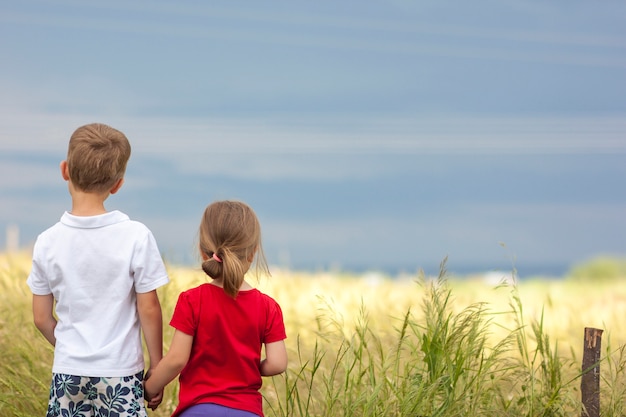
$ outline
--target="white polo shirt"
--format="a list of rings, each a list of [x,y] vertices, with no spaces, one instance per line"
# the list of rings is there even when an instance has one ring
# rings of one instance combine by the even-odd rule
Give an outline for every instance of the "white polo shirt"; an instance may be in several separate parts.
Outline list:
[[[27,283],[34,295],[53,294],[56,303],[55,310],[58,321],[55,331],[56,342],[52,372],[74,375],[100,377],[118,377],[134,375],[144,369],[140,324],[136,306],[136,293],[149,292],[169,282],[168,276],[155,240],[150,230],[140,222],[130,220],[127,215],[119,211],[113,211],[101,215],[84,217],[72,215],[66,212],[59,222],[39,235],[34,247],[32,268]]]

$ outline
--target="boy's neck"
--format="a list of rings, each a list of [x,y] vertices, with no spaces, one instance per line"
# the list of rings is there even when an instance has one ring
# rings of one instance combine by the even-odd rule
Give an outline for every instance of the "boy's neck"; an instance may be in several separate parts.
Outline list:
[[[71,191],[72,201],[72,208],[70,214],[77,216],[93,216],[107,213],[107,211],[104,206],[104,202],[109,195],[109,193],[95,193],[73,190]]]

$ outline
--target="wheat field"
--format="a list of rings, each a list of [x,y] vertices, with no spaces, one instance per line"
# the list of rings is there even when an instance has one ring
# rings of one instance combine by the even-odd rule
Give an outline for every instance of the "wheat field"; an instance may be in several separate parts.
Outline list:
[[[578,279],[532,279],[518,282],[503,273],[502,283],[479,276],[449,277],[443,268],[439,277],[428,277],[417,273],[393,278],[373,274],[357,275],[324,272],[310,273],[272,269],[272,276],[248,277],[249,282],[276,299],[283,309],[288,338],[289,368],[284,375],[264,379],[265,416],[562,416],[581,415],[581,367],[584,327],[603,328],[601,372],[601,408],[603,416],[625,416],[626,388],[626,285],[620,285],[625,275],[606,277],[596,270],[591,277],[579,273]],[[31,296],[25,281],[31,264],[28,253],[0,254],[0,349],[4,354],[0,366],[0,416],[45,416],[53,350],[32,325]],[[166,351],[173,330],[167,325],[179,293],[206,280],[200,269],[167,265],[172,283],[158,290],[164,313],[164,345]],[[162,405],[149,416],[169,416],[176,405],[177,389],[175,381],[167,387]]]

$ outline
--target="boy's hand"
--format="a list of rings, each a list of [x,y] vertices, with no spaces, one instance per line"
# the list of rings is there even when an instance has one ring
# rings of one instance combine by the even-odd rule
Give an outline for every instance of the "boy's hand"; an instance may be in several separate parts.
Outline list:
[[[151,369],[149,369],[145,375],[144,380],[144,399],[148,402],[148,406],[152,411],[156,410],[162,401],[163,397],[163,391],[160,392],[153,395],[150,394],[146,388],[145,382],[148,380],[151,375]]]
[[[152,411],[156,410],[161,403],[163,399],[163,391],[162,391],[157,394],[150,398],[151,399],[146,398],[148,401],[148,406]]]

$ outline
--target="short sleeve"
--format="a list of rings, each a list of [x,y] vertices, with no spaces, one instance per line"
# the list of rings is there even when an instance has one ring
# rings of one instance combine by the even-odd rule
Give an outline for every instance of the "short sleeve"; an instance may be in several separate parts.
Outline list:
[[[195,336],[198,323],[198,318],[196,314],[194,314],[193,304],[194,304],[190,298],[191,296],[189,292],[182,292],[179,296],[172,318],[170,321],[170,325],[176,329],[188,335]]]
[[[40,250],[41,252],[40,246],[36,241],[33,251],[31,270],[27,279],[27,284],[34,295],[48,295],[52,292],[49,281],[46,277],[44,269],[40,261],[41,257]]]
[[[268,297],[268,318],[264,336],[264,343],[271,343],[286,339],[286,333],[284,324],[282,311],[278,303],[272,299]]]
[[[132,269],[135,285],[135,289],[137,293],[145,293],[156,289],[161,286],[166,285],[169,281],[166,269],[159,251],[155,238],[149,230],[146,230],[146,234],[143,240],[137,243],[134,249],[132,264]]]

